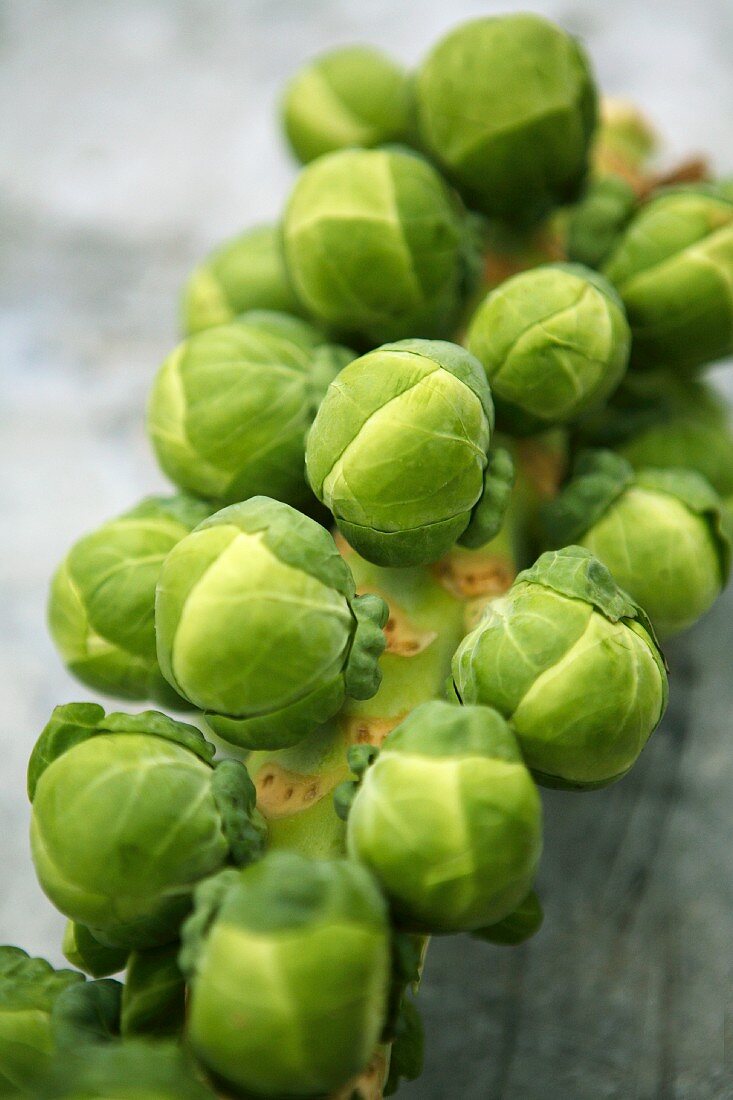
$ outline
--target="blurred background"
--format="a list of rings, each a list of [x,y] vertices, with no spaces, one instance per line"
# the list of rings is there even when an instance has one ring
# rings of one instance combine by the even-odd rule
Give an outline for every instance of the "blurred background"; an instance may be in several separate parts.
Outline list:
[[[145,440],[142,411],[153,372],[177,340],[178,292],[192,265],[216,243],[252,223],[277,217],[295,172],[278,130],[277,103],[282,83],[307,57],[330,46],[358,41],[379,45],[412,64],[447,27],[474,15],[529,8],[552,17],[587,42],[604,92],[631,98],[647,112],[666,140],[667,161],[706,150],[719,172],[733,173],[733,4],[728,0],[535,0],[531,3],[412,0],[127,0],[123,5],[96,0],[5,0],[0,3],[0,312],[0,512],[2,516],[0,670],[0,867],[0,942],[15,942],[58,963],[62,923],[36,885],[28,854],[25,767],[30,748],[55,703],[87,696],[63,671],[45,631],[44,608],[49,575],[74,538],[163,484]],[[533,943],[512,952],[454,938],[432,944],[421,1001],[428,1029],[426,1076],[403,1091],[406,1098],[480,1100],[713,1100],[732,1097],[730,1004],[733,939],[733,594],[729,591],[697,628],[671,648],[672,700],[668,717],[629,779],[608,791],[584,795],[545,793],[546,849],[539,885],[548,912],[545,927]],[[715,381],[733,396],[733,370],[715,369]]]

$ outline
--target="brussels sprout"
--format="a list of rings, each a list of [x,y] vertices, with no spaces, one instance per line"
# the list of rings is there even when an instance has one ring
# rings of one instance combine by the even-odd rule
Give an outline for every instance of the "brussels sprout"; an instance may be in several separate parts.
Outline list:
[[[630,365],[640,369],[662,367],[688,373],[733,352],[733,202],[702,186],[670,189],[642,206],[621,238],[604,267],[605,274],[617,288],[627,311],[633,339]]]
[[[310,1097],[332,1092],[365,1067],[380,1036],[386,1010],[390,951],[385,902],[365,869],[343,860],[320,861],[278,851],[242,872],[225,872],[196,891],[196,911],[184,927],[181,964],[190,983],[188,1037],[194,1052],[210,1070],[229,1085],[257,1096]]]
[[[664,661],[650,624],[643,611],[617,585],[607,568],[584,547],[573,546],[544,553],[531,568],[520,573],[508,593],[490,604],[478,626],[463,640],[453,659],[453,689],[462,703],[493,706],[511,722],[526,762],[538,781],[547,786],[587,789],[605,786],[622,777],[633,765],[666,708],[668,688]]]
[[[463,348],[441,341],[407,340],[383,346],[348,365],[330,387],[309,434],[306,452],[307,475],[315,494],[330,508],[342,533],[358,553],[378,565],[406,566],[435,561],[458,540],[474,548],[487,542],[500,528],[514,473],[511,460],[505,451],[488,458],[494,416],[491,395],[479,362]]]
[[[347,349],[325,344],[319,332],[304,321],[273,312],[253,311],[234,322],[195,335],[178,347],[160,368],[150,396],[147,414],[148,432],[162,470],[178,485],[194,493],[222,503],[232,503],[263,492],[296,505],[310,498],[304,478],[304,440],[315,411],[331,380],[353,356]]]
[[[249,748],[277,748],[297,743],[337,712],[347,695],[369,699],[377,690],[381,677],[376,663],[386,643],[381,628],[387,619],[387,604],[377,596],[355,596],[354,580],[328,531],[286,505],[262,496],[217,512],[178,545],[165,561],[157,591],[156,627],[161,668],[174,687],[205,712],[211,728],[224,739]]]
[[[110,947],[98,942],[87,927],[71,920],[67,922],[62,948],[64,956],[71,965],[95,978],[102,978],[123,970],[126,966],[129,953],[125,948]]]
[[[479,274],[478,223],[467,215],[437,171],[426,160],[409,150],[387,149],[379,150],[343,150],[320,158],[301,173],[289,200],[283,222],[286,262],[297,294],[315,318],[351,342],[373,345],[418,334],[425,337],[451,337],[458,322],[464,302]]]
[[[572,261],[598,269],[612,250],[636,209],[637,199],[635,190],[624,178],[611,174],[592,181],[580,202],[570,210],[566,227],[566,246],[568,258]]]
[[[194,883],[230,862],[244,863],[262,850],[264,825],[254,808],[255,792],[244,765],[230,760],[212,767],[214,749],[196,728],[151,711],[136,715],[108,714],[95,704],[78,703],[57,707],[33,750],[28,771],[28,791],[32,803],[31,846],[38,879],[49,898],[65,915],[85,925],[102,945],[135,949],[172,942],[190,906]]]
[[[178,965],[179,943],[175,943],[145,951],[133,952],[130,956],[125,976],[121,1007],[120,1029],[123,1036],[176,1036],[182,1031],[185,1012],[185,984],[183,975]]]
[[[83,975],[67,970],[56,971],[43,959],[30,957],[20,948],[3,945],[0,949],[0,1096],[12,1087],[24,1089],[37,1080],[54,1048],[51,1014],[55,1003],[64,990],[76,983],[84,983]]]
[[[620,381],[628,362],[630,335],[622,304],[612,287],[599,274],[578,265],[559,264],[544,266],[518,274],[492,291],[476,312],[467,335],[467,346],[484,366],[496,404],[499,426],[518,434],[530,434],[573,419],[590,406],[608,396]]]
[[[581,454],[576,464],[574,477],[556,499],[544,508],[544,523],[552,546],[573,542],[586,547],[609,568],[618,584],[644,607],[659,635],[666,637],[687,628],[708,610],[729,578],[730,546],[721,529],[721,500],[702,476],[688,469],[647,469],[636,472],[625,459],[606,450]]]
[[[623,405],[617,407],[616,398],[608,409],[602,427],[595,425],[597,442],[613,447],[638,470],[645,468],[688,468],[703,476],[722,498],[733,494],[733,433],[727,404],[713,389],[702,382],[688,379],[682,380],[646,373],[630,376],[636,383],[631,391],[626,387],[617,394]],[[652,384],[644,390],[643,383],[647,381]]]
[[[68,670],[85,684],[102,693],[135,700],[154,700],[178,709],[186,704],[161,675],[156,656],[154,621],[155,588],[162,563],[171,548],[211,512],[211,507],[183,495],[170,498],[153,496],[75,543],[54,575],[49,595],[48,618],[51,635]]]
[[[191,274],[184,289],[182,307],[184,331],[187,335],[234,320],[237,315],[252,310],[270,310],[299,315],[301,309],[288,278],[282,250],[281,229],[279,225],[263,225],[246,231],[215,249]]]
[[[582,417],[573,427],[575,448],[608,447],[620,453],[637,469],[647,467],[672,468],[687,467],[703,475],[722,497],[733,492],[733,435],[728,404],[712,386],[698,379],[680,378],[665,371],[629,372],[606,404]]]
[[[324,154],[349,147],[369,148],[405,138],[410,128],[411,110],[410,82],[406,72],[381,51],[363,45],[335,49],[311,61],[294,76],[286,88],[283,104],[283,120],[286,134],[292,150],[301,162],[306,163]]]
[[[399,924],[418,931],[447,933],[474,930],[504,919],[524,900],[531,886],[541,851],[541,807],[538,792],[524,764],[516,739],[504,719],[494,710],[433,701],[422,704],[388,735],[375,762],[368,768],[349,811],[347,833],[348,853],[370,869],[386,894]]]
[[[477,19],[455,28],[435,46],[417,74],[416,89],[418,128],[422,140],[474,207],[506,221],[535,222],[557,205],[574,200],[587,173],[589,148],[596,121],[596,93],[587,58],[577,42],[553,24],[531,13]]]
[[[39,1094],[39,1100],[216,1100],[216,1094],[200,1080],[198,1072],[184,1052],[174,1043],[154,1043],[140,1040],[63,1051],[53,1062]]]

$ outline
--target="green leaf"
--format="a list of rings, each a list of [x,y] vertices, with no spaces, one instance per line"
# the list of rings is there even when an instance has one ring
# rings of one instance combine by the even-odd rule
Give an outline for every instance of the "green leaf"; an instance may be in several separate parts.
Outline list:
[[[401,1077],[408,1081],[417,1079],[422,1074],[424,1058],[424,1029],[421,1016],[415,1004],[405,996],[402,1001],[391,1052],[389,1074],[384,1090],[384,1097],[394,1094],[398,1089]]]
[[[62,950],[67,960],[74,966],[95,978],[107,977],[124,969],[126,964],[128,953],[126,949],[110,947],[100,943],[86,926],[69,919],[65,930]]]
[[[111,1041],[120,1035],[120,1010],[123,985],[113,979],[106,978],[70,986],[59,996],[54,1005],[51,1018],[53,1035],[57,1049],[77,1050],[80,1045]]]
[[[541,509],[542,524],[550,545],[556,547],[567,546],[579,540],[604,514],[613,503],[634,481],[634,470],[630,463],[610,450],[582,451],[575,463],[572,478],[555,499]]]
[[[123,1036],[175,1036],[180,1034],[183,1028],[185,1013],[185,980],[178,963],[180,945],[177,943],[148,951],[133,952],[129,959],[122,996],[120,1028]]]
[[[212,791],[222,819],[222,830],[229,845],[232,861],[240,867],[260,858],[264,851],[267,835],[267,824],[256,807],[257,793],[245,765],[236,760],[225,760],[216,765],[212,781]]]

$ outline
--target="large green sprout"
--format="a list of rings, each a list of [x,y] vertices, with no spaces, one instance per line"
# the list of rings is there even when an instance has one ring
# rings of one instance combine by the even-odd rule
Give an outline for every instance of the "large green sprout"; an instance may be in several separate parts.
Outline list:
[[[708,610],[728,578],[731,548],[721,530],[721,500],[703,477],[688,468],[642,469],[635,473],[629,462],[607,450],[585,454],[578,461],[574,478],[545,510],[545,522],[552,544],[564,545],[571,541],[586,547],[609,568],[619,585],[644,608],[658,633],[665,638],[689,626]]]
[[[57,707],[37,743],[29,763],[28,788],[32,803],[31,842],[34,863],[43,890],[64,914],[87,927],[101,944],[126,948],[143,948],[173,941],[190,906],[194,884],[230,862],[244,863],[262,850],[264,825],[254,809],[255,792],[244,765],[231,760],[212,767],[213,748],[195,728],[150,711],[139,715],[105,714],[100,706],[80,703]]]
[[[526,762],[538,780],[546,785],[573,788],[601,787],[621,777],[631,768],[662,716],[667,703],[667,678],[663,659],[646,615],[619,587],[605,566],[583,547],[573,546],[543,554],[531,568],[520,573],[508,593],[491,603],[479,623],[458,648],[453,661],[453,688],[462,703],[492,706],[510,720]]]
[[[212,511],[209,506],[183,495],[174,498],[152,497],[76,542],[54,575],[49,596],[48,613],[50,632],[66,666],[79,680],[102,693],[135,700],[154,700],[176,708],[185,704],[163,677],[157,662],[154,623],[155,588],[163,560],[175,544]]]
[[[529,893],[541,850],[541,808],[538,792],[522,760],[517,741],[504,719],[496,711],[483,707],[461,707],[437,701],[421,704],[387,737],[374,763],[367,769],[348,812],[348,852],[366,865],[374,874],[390,900],[394,916],[402,926],[428,932],[471,931],[495,924],[513,912]]]
[[[426,160],[411,151],[392,148],[380,150],[346,150],[318,158],[301,173],[288,202],[283,223],[286,261],[296,292],[315,319],[342,337],[369,346],[409,336],[452,337],[468,293],[478,276],[476,228],[437,171]]]
[[[578,265],[546,265],[514,276],[494,289],[479,307],[472,320],[467,335],[467,346],[484,366],[496,404],[499,426],[520,434],[534,433],[569,421],[610,395],[621,379],[628,363],[630,335],[623,307],[613,288],[599,274]]]
[[[164,675],[190,702],[206,711],[210,726],[225,739],[250,748],[280,747],[300,741],[339,709],[347,695],[366,699],[376,692],[380,678],[376,662],[386,643],[381,628],[386,620],[387,607],[378,596],[355,596],[354,580],[328,532],[310,519],[281,503],[260,496],[218,512],[178,545],[164,563],[157,594],[156,619],[159,658]]]
[[[410,127],[411,107],[410,83],[406,72],[380,50],[362,46],[351,46],[333,50],[309,62],[290,81],[285,91],[282,108],[285,131],[293,152],[301,162],[306,163],[324,154],[348,147],[370,147],[405,139]]]
[[[529,223],[538,220],[554,206],[574,200],[587,173],[589,148],[596,121],[596,94],[587,58],[577,42],[552,23],[531,13],[478,19],[455,28],[433,48],[416,76],[417,115],[420,137],[473,206],[500,219]]]
[[[638,369],[667,368],[689,373],[732,353],[733,341],[733,202],[709,187],[685,188],[664,191],[641,207],[605,263],[604,272],[616,286],[626,308],[633,336],[631,364]]]
[[[160,465],[173,482],[191,492],[224,505],[262,492],[293,504],[306,504],[310,498],[304,478],[304,437],[330,381],[353,356],[347,349],[325,344],[323,336],[308,323],[281,313],[253,310],[232,324],[219,326],[194,335],[168,357],[158,373],[148,403],[147,428]]]
[[[315,494],[330,508],[343,535],[360,554],[379,565],[403,566],[435,561],[458,540],[475,547],[487,542],[499,529],[512,480],[512,463],[505,451],[489,457],[494,415],[490,391],[479,362],[465,350],[443,341],[408,340],[383,346],[347,366],[329,388],[309,434],[306,457],[308,477]]]
[[[385,903],[369,874],[356,864],[340,860],[316,861],[291,853],[273,853],[243,872],[225,873],[203,885],[197,893],[195,913],[185,927],[181,959],[191,984],[188,1037],[194,1051],[214,1074],[232,1087],[258,1097],[318,1097],[344,1085],[368,1063],[385,1022],[389,969],[389,938]]]

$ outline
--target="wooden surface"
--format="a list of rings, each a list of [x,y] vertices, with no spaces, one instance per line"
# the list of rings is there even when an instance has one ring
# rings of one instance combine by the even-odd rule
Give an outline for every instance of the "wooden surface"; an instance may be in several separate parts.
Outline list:
[[[29,750],[54,703],[87,696],[62,670],[44,628],[44,603],[49,574],[74,537],[163,485],[143,436],[142,409],[153,372],[176,340],[176,294],[187,271],[211,244],[259,219],[276,217],[294,174],[273,120],[279,87],[304,57],[335,42],[374,41],[412,62],[445,27],[468,16],[526,6],[559,18],[585,35],[607,88],[640,99],[670,136],[674,154],[709,147],[723,169],[733,170],[733,9],[728,0],[672,4],[667,0],[538,0],[532,3],[422,0],[400,5],[391,0],[134,0],[120,5],[94,0],[0,0],[0,178],[2,205],[0,231],[0,512],[2,516],[0,670],[2,766],[0,770],[0,942],[17,942],[60,963],[61,922],[37,888],[29,862],[24,772]],[[729,592],[703,624],[671,651],[672,699],[668,716],[631,776],[605,793],[545,795],[546,843],[539,884],[548,914],[543,932],[526,948],[501,950],[456,938],[432,944],[421,1001],[428,1027],[426,1074],[403,1095],[424,1100],[718,1100],[733,1096],[722,1062],[733,953],[733,595]]]

